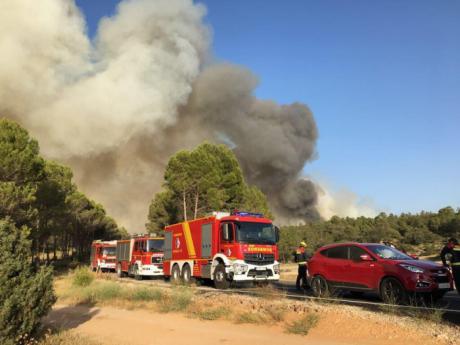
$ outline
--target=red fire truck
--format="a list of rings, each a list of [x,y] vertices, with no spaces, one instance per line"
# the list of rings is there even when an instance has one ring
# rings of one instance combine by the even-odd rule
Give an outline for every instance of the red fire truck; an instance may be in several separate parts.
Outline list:
[[[104,241],[98,240],[93,242],[91,248],[91,267],[93,271],[101,271],[103,272],[111,270],[115,270],[116,264],[115,249],[116,251],[116,241]]]
[[[262,214],[243,212],[235,212],[231,214],[222,212],[215,212],[210,216],[165,227],[164,264],[163,269],[166,277],[170,277],[172,281],[182,281],[188,284],[193,278],[213,280],[216,288],[223,289],[228,288],[232,281],[238,282],[259,281],[279,281],[280,266],[278,260],[278,251],[277,244],[279,237],[279,229],[273,225],[271,220],[264,218]]]
[[[142,235],[126,240],[121,240],[117,241],[116,251],[117,271],[117,276],[122,277],[128,275],[140,280],[144,277],[149,276],[163,276],[163,252],[164,238],[160,237],[150,237],[146,235]]]

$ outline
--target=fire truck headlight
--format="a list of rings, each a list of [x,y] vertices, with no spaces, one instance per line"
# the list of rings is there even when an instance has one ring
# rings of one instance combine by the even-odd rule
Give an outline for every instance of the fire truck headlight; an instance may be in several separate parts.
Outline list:
[[[243,274],[247,272],[248,270],[248,265],[244,264],[236,263],[233,265],[234,273],[237,274]]]
[[[279,274],[280,272],[280,264],[275,264],[273,267],[274,272],[275,274]]]

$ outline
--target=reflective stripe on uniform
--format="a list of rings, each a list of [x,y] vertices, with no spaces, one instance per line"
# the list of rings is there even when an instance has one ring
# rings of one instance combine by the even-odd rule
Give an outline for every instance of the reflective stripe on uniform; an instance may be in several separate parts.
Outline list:
[[[460,262],[456,262],[454,263],[450,264],[453,266],[460,266]]]

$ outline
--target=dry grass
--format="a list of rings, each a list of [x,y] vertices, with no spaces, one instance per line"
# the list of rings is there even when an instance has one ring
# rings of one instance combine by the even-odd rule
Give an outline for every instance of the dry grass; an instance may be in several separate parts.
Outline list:
[[[272,300],[285,299],[287,294],[286,291],[275,288],[273,285],[269,284],[267,285],[258,286],[258,287],[254,289],[254,295],[261,298]]]
[[[300,319],[287,324],[286,327],[286,332],[289,333],[301,335],[305,335],[304,336],[308,335],[309,331],[317,325],[319,321],[319,316],[316,314],[309,313]]]
[[[98,277],[85,286],[78,286],[74,284],[76,274],[72,274],[67,277],[57,279],[55,283],[55,287],[58,298],[62,302],[74,305],[81,304],[115,304],[129,309],[138,306],[140,302],[156,302],[162,300],[166,293],[161,289],[153,287],[136,287],[123,285],[112,279],[108,279],[104,276]]]
[[[196,308],[195,310],[191,310],[188,315],[193,318],[197,318],[201,320],[216,320],[224,318],[228,318],[231,314],[231,310],[227,307],[219,306],[220,307],[200,308]]]
[[[288,312],[288,307],[285,305],[279,304],[281,305],[270,305],[265,308],[264,309],[268,317],[272,320],[276,322],[280,322],[284,321],[286,313]]]
[[[235,320],[236,323],[243,323],[258,324],[262,324],[267,322],[267,319],[265,315],[261,313],[257,312],[243,312],[243,313],[236,315]]]
[[[192,302],[193,295],[193,291],[189,288],[183,287],[177,287],[173,289],[172,293],[164,296],[159,302],[159,311],[163,313],[175,312],[179,312],[184,311],[189,307]]]
[[[66,332],[62,332],[55,334],[47,334],[44,339],[39,342],[38,341],[38,345],[100,345],[100,343],[86,337],[74,334],[69,331],[64,331]]]
[[[236,323],[244,323],[258,325],[264,324],[271,325],[277,323],[289,333],[305,335],[318,324],[319,316],[325,320],[329,320],[332,313],[337,320],[350,318],[350,313],[354,313],[354,318],[370,318],[383,325],[396,323],[403,328],[412,329],[416,326],[416,332],[428,332],[429,325],[435,325],[438,329],[436,334],[451,334],[448,326],[442,326],[440,314],[429,315],[425,313],[423,320],[410,318],[401,318],[397,312],[392,315],[385,313],[366,312],[357,307],[336,306],[328,302],[296,302],[281,298],[280,292],[274,297],[272,288],[259,288],[257,292],[260,298],[237,295],[223,295],[217,292],[210,292],[199,294],[193,288],[182,286],[176,286],[170,289],[118,282],[104,276],[98,277],[87,286],[78,287],[73,284],[73,275],[56,278],[55,285],[60,301],[67,304],[89,303],[114,306],[129,309],[141,308],[164,313],[175,312],[184,313],[189,317],[205,320],[229,320]],[[52,345],[60,343],[43,343],[42,345]],[[82,340],[78,345],[87,345]]]

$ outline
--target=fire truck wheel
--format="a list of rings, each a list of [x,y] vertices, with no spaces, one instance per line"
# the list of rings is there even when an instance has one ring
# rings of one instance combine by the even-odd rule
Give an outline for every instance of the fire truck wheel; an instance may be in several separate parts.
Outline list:
[[[176,264],[174,264],[173,268],[172,266],[171,277],[171,281],[174,283],[179,283],[181,279],[180,270],[178,265]]]
[[[216,267],[214,274],[214,284],[217,289],[226,289],[230,287],[230,283],[231,283],[228,279],[227,274],[225,271],[225,266],[222,264],[218,264]]]
[[[137,280],[142,280],[142,275],[139,274],[139,269],[137,265],[135,265],[134,270],[134,278]]]
[[[192,281],[191,270],[189,265],[188,264],[184,264],[181,274],[181,278],[184,284],[190,284]]]

